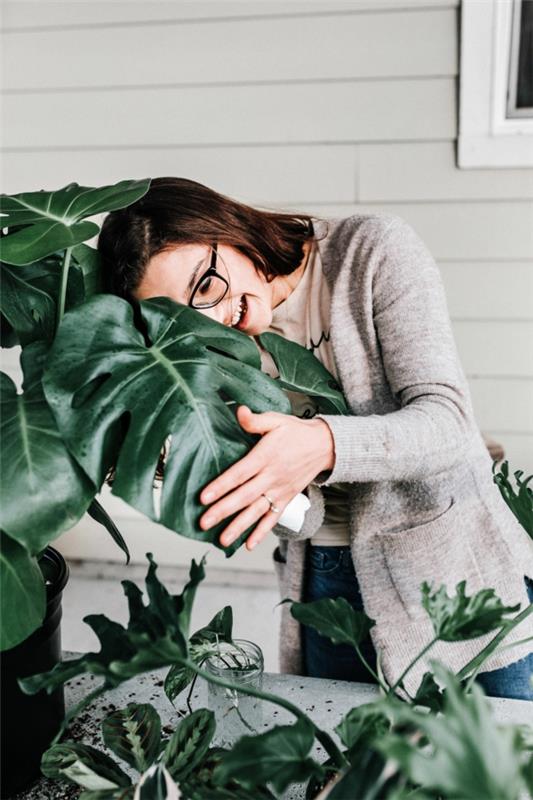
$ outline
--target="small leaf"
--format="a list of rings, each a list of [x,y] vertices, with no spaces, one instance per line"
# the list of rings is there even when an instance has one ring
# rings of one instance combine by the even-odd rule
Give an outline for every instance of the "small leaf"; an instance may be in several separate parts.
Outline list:
[[[361,705],[350,710],[335,729],[344,745],[350,750],[372,742],[373,738],[383,736],[391,727],[390,720],[375,702]]]
[[[177,664],[174,664],[170,669],[166,676],[164,683],[164,691],[171,703],[191,683],[196,673],[188,667]],[[192,652],[190,651],[191,660],[192,658]]]
[[[422,585],[422,604],[430,616],[436,636],[443,641],[461,641],[477,637],[499,628],[507,621],[505,615],[520,610],[520,605],[505,607],[492,588],[481,590],[471,597],[467,596],[465,592],[466,581],[462,581],[456,585],[456,595],[451,597],[447,595],[446,586],[442,585],[435,591],[426,581]]]
[[[126,556],[126,563],[130,563],[130,554],[126,543],[122,535],[113,521],[109,516],[103,506],[94,498],[86,512],[93,518],[93,519],[104,527],[110,534],[112,538]]]
[[[65,780],[93,791],[114,789],[118,787],[127,787],[131,785],[130,779],[109,756],[90,746],[73,742],[66,742],[62,744],[55,744],[44,753],[41,763],[41,769],[44,775],[49,778]]]
[[[432,711],[437,712],[442,710],[444,699],[444,695],[431,672],[426,672],[424,674],[413,701],[413,705],[419,705],[428,707]]]
[[[134,800],[180,800],[181,795],[175,783],[163,764],[159,763],[152,766],[142,777],[135,791]]]
[[[320,634],[328,638],[335,644],[346,644],[356,647],[364,640],[375,623],[363,612],[354,610],[345,598],[325,598],[307,603],[291,603],[291,615],[302,624],[313,627]]]
[[[142,704],[130,703],[126,708],[118,710],[107,717],[102,724],[102,735],[105,745],[124,761],[141,773],[147,770],[156,758],[159,752],[161,732],[161,720],[155,709],[150,704]]]
[[[333,376],[313,354],[310,350],[275,333],[264,333],[258,336],[261,345],[272,357],[280,374],[279,383],[283,388],[317,398],[319,411],[328,414],[349,414],[349,408],[343,395]]]
[[[207,709],[198,709],[188,716],[181,720],[167,744],[163,753],[162,760],[173,779],[179,782],[188,776],[202,760],[207,752],[215,731],[216,724],[213,712]]]
[[[516,491],[509,478],[509,466],[507,461],[503,461],[499,473],[495,473],[496,465],[496,461],[493,465],[493,478],[494,482],[498,487],[503,498],[521,525],[531,538],[533,538],[533,491],[528,485],[533,479],[533,474],[524,480],[522,479],[523,471],[519,470],[514,472],[514,477],[519,491]]]
[[[316,774],[322,774],[323,770],[309,755],[314,739],[314,729],[307,721],[300,719],[293,725],[279,726],[257,736],[243,736],[234,746],[232,750],[224,755],[218,773],[221,780],[237,779],[245,786],[252,787],[272,783],[276,792],[282,792],[290,783],[301,782]]]

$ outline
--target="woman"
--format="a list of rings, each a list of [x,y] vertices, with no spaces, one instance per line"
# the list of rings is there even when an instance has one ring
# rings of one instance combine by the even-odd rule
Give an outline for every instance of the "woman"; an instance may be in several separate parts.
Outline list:
[[[439,274],[433,258],[412,229],[398,217],[366,214],[331,220],[260,211],[229,199],[191,180],[163,178],[153,180],[149,192],[132,206],[108,215],[98,240],[111,291],[133,301],[166,295],[253,337],[270,329],[311,349],[339,382],[352,413],[348,416],[318,415],[311,399],[292,394],[292,414],[256,413],[241,405],[236,412],[241,427],[262,437],[246,456],[203,489],[200,499],[207,507],[199,523],[206,529],[236,513],[220,537],[226,547],[251,525],[257,524],[246,545],[252,549],[272,530],[281,540],[274,556],[284,596],[309,600],[342,596],[376,621],[362,653],[374,669],[376,648],[381,651],[383,673],[391,684],[433,636],[431,624],[421,605],[421,582],[446,583],[450,595],[459,581],[466,580],[468,595],[491,586],[506,605],[527,605],[533,593],[533,546],[492,483],[490,458],[474,419],[467,383],[458,360]],[[283,671],[354,680],[370,680],[348,647],[334,646],[308,628],[302,630],[284,609],[281,636],[281,662]],[[527,642],[491,656],[478,679],[490,695],[532,699],[533,654]],[[458,671],[493,637],[489,635],[468,642],[438,644],[428,654]],[[298,535],[277,522],[287,503],[302,490],[312,502]],[[406,691],[414,693],[428,664],[421,659],[405,681]],[[533,635],[531,616],[508,636],[509,643]],[[263,368],[276,377],[273,361],[262,351]]]

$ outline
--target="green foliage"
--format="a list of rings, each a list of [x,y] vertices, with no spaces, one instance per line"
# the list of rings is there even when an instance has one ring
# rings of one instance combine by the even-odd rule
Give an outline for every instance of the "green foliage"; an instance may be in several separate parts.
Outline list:
[[[354,753],[364,744],[371,742],[376,738],[380,738],[390,730],[391,724],[389,717],[379,703],[373,702],[354,707],[348,712],[335,729],[345,747],[350,751]]]
[[[197,631],[189,640],[189,660],[201,667],[208,657],[216,653],[221,642],[231,643],[232,639],[232,610],[231,606],[226,606],[214,616],[208,625]],[[165,693],[171,702],[192,682],[195,676],[194,670],[187,666],[176,664],[171,667],[165,679],[164,688]]]
[[[223,782],[235,777],[248,788],[265,784],[270,782],[278,792],[283,791],[290,783],[303,781],[314,775],[320,775],[323,769],[309,755],[314,739],[314,727],[303,720],[299,720],[293,725],[276,727],[262,734],[255,736],[244,736],[236,743],[231,751],[224,755],[217,774]]]
[[[347,644],[357,648],[366,637],[375,623],[363,612],[354,610],[345,598],[325,598],[307,603],[291,603],[291,615],[302,624],[311,626],[320,634],[327,637],[335,644]]]
[[[46,609],[46,594],[44,580],[36,558],[30,555],[19,543],[0,531],[0,593],[2,613],[0,619],[0,650],[7,650],[17,645],[25,639],[42,623]]]
[[[439,663],[433,660],[432,667],[436,675],[446,688],[443,713],[437,715],[420,712],[404,704],[396,704],[394,708],[395,724],[411,724],[416,732],[412,736],[393,733],[375,744],[377,749],[397,764],[403,774],[426,790],[439,793],[446,798],[460,798],[464,800],[518,800],[524,779],[521,766],[520,737],[513,726],[504,727],[497,724],[492,717],[489,705],[481,689],[475,684],[467,695],[453,674]],[[420,732],[425,737],[421,741]]]
[[[206,532],[197,523],[205,508],[199,503],[199,490],[247,453],[257,439],[243,431],[225,400],[248,404],[254,411],[290,411],[289,400],[273,380],[254,366],[259,353],[252,339],[209,318],[195,310],[164,297],[140,303],[140,311],[145,328],[144,334],[135,326],[132,307],[125,300],[109,295],[99,295],[66,315],[51,350],[44,381],[46,397],[52,408],[64,441],[97,488],[112,465],[116,467],[112,492],[152,519],[181,534],[216,544],[226,521]],[[172,439],[167,454],[159,514],[154,507],[153,482],[160,452],[168,436]],[[233,356],[237,350],[245,357],[241,362]],[[252,528],[229,551],[236,549]],[[81,364],[81,369],[72,369],[72,363]]]
[[[123,552],[126,556],[126,563],[129,563],[130,559],[130,553],[124,538],[115,524],[101,504],[94,498],[86,511],[93,519],[104,527],[109,533],[117,545]]]
[[[201,763],[208,750],[215,731],[215,721],[214,714],[206,709],[198,709],[187,717],[181,720],[171,738],[167,743],[163,752],[162,759],[173,779],[178,782],[188,777],[193,770]]]
[[[150,564],[146,579],[146,587],[149,603],[144,604],[141,590],[130,581],[122,581],[129,607],[129,620],[126,628],[102,615],[92,615],[84,618],[99,638],[101,649],[96,653],[88,653],[75,660],[59,663],[51,671],[20,680],[20,684],[25,693],[32,694],[43,689],[50,693],[67,681],[78,675],[87,673],[102,677],[105,682],[97,689],[98,694],[138,674],[187,659],[187,642],[193,598],[198,585],[204,577],[204,560],[199,564],[192,560],[189,581],[180,595],[171,595],[159,581],[156,574],[157,566],[149,553]]]
[[[505,615],[519,610],[520,604],[510,607],[504,606],[501,601],[496,595],[494,589],[484,589],[469,597],[465,592],[466,582],[461,580],[456,587],[456,595],[449,597],[444,584],[434,591],[426,581],[422,585],[422,604],[430,617],[437,637],[444,642],[461,641],[477,637],[499,628],[508,621]]]
[[[131,703],[126,708],[118,710],[106,717],[102,724],[102,737],[105,745],[124,761],[139,772],[144,772],[153,763],[159,752],[161,732],[161,723],[158,713],[151,705]]]
[[[24,377],[23,393],[18,395],[15,385],[7,375],[1,374],[0,394],[1,410],[0,428],[3,447],[3,455],[0,468],[0,527],[27,549],[30,554],[37,554],[51,541],[76,523],[86,511],[94,494],[92,485],[82,470],[71,456],[58,432],[57,426],[43,394],[41,382],[42,368],[46,358],[46,346],[41,341],[24,347],[21,360]]]
[[[56,252],[84,242],[98,233],[99,229],[95,223],[82,220],[100,213],[122,208],[132,203],[144,195],[148,189],[150,181],[146,180],[122,181],[114,185],[97,188],[80,186],[74,182],[59,190],[30,192],[13,195],[1,195],[0,200],[0,210],[3,216],[2,227],[17,228],[2,240],[2,258],[7,264],[24,265],[32,263]]]
[[[493,479],[500,491],[503,498],[517,519],[532,539],[533,537],[533,491],[528,485],[533,479],[533,475],[523,480],[523,470],[518,470],[514,472],[514,476],[518,490],[516,490],[512,483],[510,478],[508,461],[505,461],[501,464],[500,471],[496,473],[496,463],[493,464]]]
[[[285,389],[306,394],[316,398],[320,413],[333,414],[349,414],[348,406],[340,388],[326,368],[316,358],[311,351],[274,333],[262,333],[258,338],[263,348],[269,352],[274,361],[279,373],[279,383]]]
[[[73,742],[55,745],[44,753],[41,763],[41,770],[46,777],[78,785],[92,791],[115,789],[119,787],[127,787],[131,785],[130,779],[115,763],[111,758],[94,747]]]

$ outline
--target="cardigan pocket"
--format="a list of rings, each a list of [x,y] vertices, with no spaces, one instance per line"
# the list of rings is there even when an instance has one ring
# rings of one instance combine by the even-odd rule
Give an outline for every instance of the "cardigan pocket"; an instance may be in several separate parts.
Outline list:
[[[465,579],[467,595],[471,595],[483,588],[490,588],[491,584],[489,575],[494,573],[494,561],[502,568],[508,559],[504,544],[491,517],[477,499],[473,502],[453,502],[442,514],[432,521],[393,533],[381,532],[379,536],[390,578],[405,610],[411,620],[429,619],[422,605],[421,583],[427,581],[435,591],[441,584],[445,584],[448,595],[455,595],[457,583]],[[480,569],[481,559],[486,559],[487,535],[493,549],[490,567]]]

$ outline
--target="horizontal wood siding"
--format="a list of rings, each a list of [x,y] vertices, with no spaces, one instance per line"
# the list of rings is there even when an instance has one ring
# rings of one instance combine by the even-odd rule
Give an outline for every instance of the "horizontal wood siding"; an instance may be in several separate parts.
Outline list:
[[[454,0],[366,0],[347,2],[128,2],[6,2],[3,8],[2,188],[8,192],[56,188],[72,181],[91,186],[145,176],[178,175],[199,180],[224,193],[265,208],[297,209],[332,218],[361,212],[395,214],[409,222],[426,243],[440,267],[460,358],[469,382],[480,429],[502,442],[514,469],[533,470],[533,169],[459,170],[456,166],[458,64],[458,2]],[[106,492],[106,501],[133,543],[136,559],[148,548],[148,540],[161,544],[160,560],[183,562],[206,548],[174,537],[164,550],[169,537]],[[108,539],[83,522],[61,544],[69,555],[119,557]],[[264,551],[237,557],[242,568],[270,569],[267,546]],[[6,371],[17,376],[17,351],[4,355]]]

